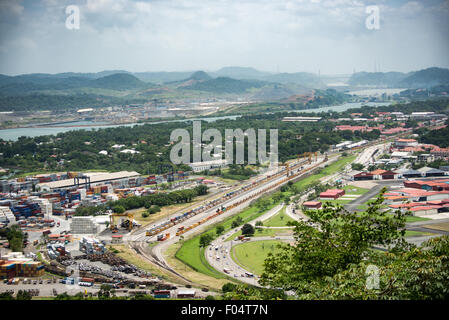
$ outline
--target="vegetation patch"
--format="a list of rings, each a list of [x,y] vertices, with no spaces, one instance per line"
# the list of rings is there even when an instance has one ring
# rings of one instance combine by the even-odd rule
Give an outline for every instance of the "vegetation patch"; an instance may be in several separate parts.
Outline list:
[[[282,243],[281,241],[273,240],[266,240],[262,241],[253,241],[240,244],[237,245],[232,248],[232,256],[233,260],[239,264],[243,268],[257,275],[261,275],[263,271],[263,264],[269,253],[273,253],[280,252],[278,245]]]

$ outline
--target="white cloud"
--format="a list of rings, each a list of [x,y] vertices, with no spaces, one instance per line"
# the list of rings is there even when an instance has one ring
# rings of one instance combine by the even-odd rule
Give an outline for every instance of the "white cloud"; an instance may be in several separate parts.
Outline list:
[[[79,2],[81,17],[80,31],[68,31],[64,26],[64,8],[75,1],[42,0],[43,9],[34,11],[26,6],[14,9],[22,16],[15,28],[8,24],[2,25],[0,44],[3,48],[12,38],[33,40],[37,45],[18,55],[5,49],[0,54],[0,72],[17,69],[28,69],[33,72],[87,71],[117,68],[133,71],[154,70],[186,70],[218,68],[229,64],[244,65],[273,70],[278,63],[281,70],[293,72],[308,69],[317,71],[318,67],[330,73],[352,72],[352,68],[371,70],[375,59],[392,68],[411,69],[418,63],[444,65],[449,66],[449,52],[447,36],[447,24],[448,1],[429,4],[413,1],[403,2],[378,0],[381,16],[381,29],[377,31],[367,30],[365,26],[365,6],[374,2],[369,0],[216,0],[212,1],[194,0],[133,1],[129,0],[90,0]],[[39,64],[28,62],[39,56]],[[22,5],[17,1],[10,1],[9,4]],[[68,64],[74,69],[66,70]]]

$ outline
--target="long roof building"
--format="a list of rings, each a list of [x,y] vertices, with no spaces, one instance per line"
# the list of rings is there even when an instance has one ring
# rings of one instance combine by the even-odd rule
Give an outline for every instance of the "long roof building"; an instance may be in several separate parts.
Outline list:
[[[121,172],[106,173],[102,172],[84,173],[84,176],[89,177],[91,184],[98,183],[104,183],[109,181],[113,181],[132,178],[136,178],[140,177],[140,174],[134,171],[128,172],[130,171],[119,171]],[[67,179],[63,180],[55,181],[41,183],[37,184],[37,188],[42,189],[40,190],[47,189],[51,189],[49,190],[68,188],[76,186],[76,182],[75,179]],[[83,185],[85,181],[81,181],[79,185]]]

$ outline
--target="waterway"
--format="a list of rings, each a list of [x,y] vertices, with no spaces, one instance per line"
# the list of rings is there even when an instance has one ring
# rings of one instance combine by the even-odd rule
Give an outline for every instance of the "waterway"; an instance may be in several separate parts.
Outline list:
[[[29,137],[33,137],[45,135],[58,135],[56,134],[76,130],[91,130],[104,128],[121,127],[132,127],[136,125],[143,125],[147,123],[110,124],[106,122],[82,121],[77,121],[75,122],[70,122],[47,124],[41,127],[26,127],[7,129],[0,130],[0,139],[6,140],[17,141],[19,137],[24,136]],[[239,115],[230,115],[230,116],[195,118],[171,120],[165,120],[150,122],[147,124],[156,124],[172,122],[183,122],[195,120],[203,120],[209,122],[211,122],[222,119],[231,119],[233,120],[241,116]]]
[[[118,127],[122,126],[127,127],[132,127],[136,125],[142,125],[146,123],[114,124],[109,124],[104,122],[82,121],[77,121],[75,122],[66,122],[62,123],[48,124],[44,127],[26,127],[0,130],[0,138],[6,140],[17,141],[19,137],[24,136],[29,137],[33,137],[45,135],[54,135],[65,132],[76,130],[91,130],[105,128]],[[324,107],[314,109],[300,110],[300,112],[325,112],[332,111],[341,112],[353,108],[358,108],[363,105],[374,106],[384,106],[392,104],[387,102],[369,103],[363,103],[357,102],[355,103],[346,103],[338,106]],[[182,122],[196,120],[203,120],[209,122],[211,122],[222,119],[236,119],[242,115],[228,115],[230,116],[210,117],[202,117],[185,119],[171,120],[163,120],[154,122],[150,122],[150,124],[155,124],[171,122]],[[298,111],[290,111],[294,113]]]
[[[327,112],[332,111],[337,112],[341,112],[354,108],[359,108],[363,106],[370,106],[372,107],[387,106],[392,104],[389,102],[371,102],[365,103],[357,102],[353,102],[351,103],[345,103],[341,105],[328,107],[324,107],[313,109],[302,110],[296,111],[290,111],[293,112],[306,112],[310,113],[315,112],[317,113],[322,112]]]

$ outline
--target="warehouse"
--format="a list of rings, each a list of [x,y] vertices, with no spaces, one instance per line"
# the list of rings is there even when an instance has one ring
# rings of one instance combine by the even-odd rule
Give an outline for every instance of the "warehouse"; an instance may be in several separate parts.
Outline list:
[[[320,193],[320,198],[324,200],[335,199],[333,200],[337,199],[345,194],[345,190],[339,189],[328,189],[327,191],[323,192]]]
[[[318,201],[307,201],[303,203],[303,205],[306,209],[311,210],[316,209],[320,209],[322,205],[322,203]]]
[[[445,172],[441,170],[433,168],[425,167],[418,169],[419,173],[420,171],[423,177],[431,177],[444,176],[445,174]]]
[[[403,171],[399,170],[400,176],[404,177],[405,178],[421,177],[421,172],[416,170],[410,169],[404,169]]]
[[[368,172],[361,172],[353,176],[353,180],[356,181],[369,180],[373,180],[374,175]]]
[[[187,289],[183,289],[185,290],[180,289],[177,293],[177,298],[195,298],[196,292],[195,290]]]
[[[287,122],[316,122],[322,119],[322,117],[312,117],[300,116],[296,116],[294,117],[284,117],[282,121]]]
[[[134,171],[129,172],[127,171],[119,171],[121,172],[107,173],[102,172],[100,173],[87,173],[83,174],[90,179],[90,184],[104,184],[109,183],[115,186],[126,187],[131,185],[136,184],[136,179],[140,178],[140,174]],[[37,189],[42,190],[47,190],[64,189],[71,188],[77,186],[75,179],[65,179],[65,180],[46,182],[37,184]],[[84,185],[86,182],[83,180],[80,181],[80,186]]]

